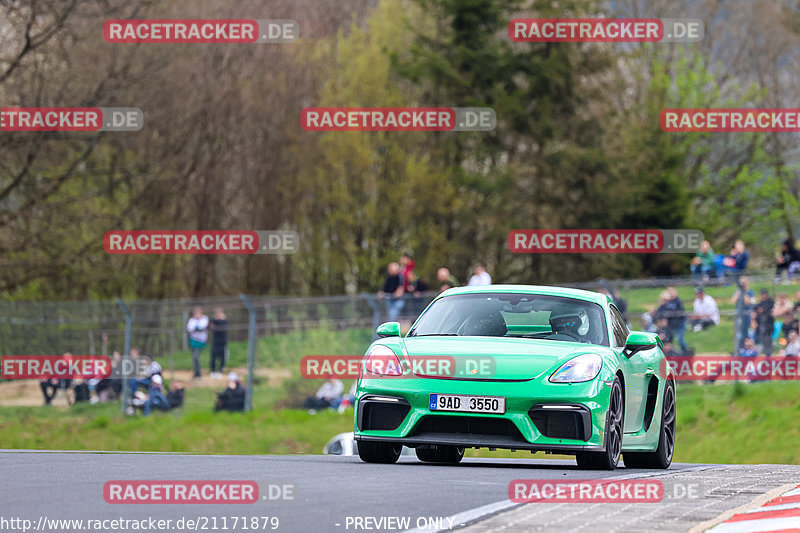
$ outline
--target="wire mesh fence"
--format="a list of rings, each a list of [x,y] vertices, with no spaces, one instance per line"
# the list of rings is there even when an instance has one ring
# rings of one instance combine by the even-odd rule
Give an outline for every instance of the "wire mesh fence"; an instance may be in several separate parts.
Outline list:
[[[114,300],[62,302],[0,302],[0,354],[17,354],[46,355],[66,353],[93,355],[109,355],[114,351],[122,352],[125,332],[125,315],[119,302]],[[248,296],[255,312],[256,338],[324,326],[333,330],[356,328],[373,328],[390,316],[388,309],[391,299],[382,299],[370,293],[355,295],[299,298],[263,296]],[[187,322],[194,307],[201,307],[210,318],[218,308],[226,314],[228,342],[244,342],[248,340],[248,312],[240,296],[211,298],[148,300],[125,300],[131,314],[131,345],[145,354],[170,354],[188,350]],[[604,288],[610,292],[617,291],[624,297],[634,289],[692,285],[705,282],[685,276],[680,277],[622,280],[603,280],[566,284],[571,287],[594,290]],[[435,296],[436,291],[404,296],[405,304],[396,316],[399,320],[409,322],[419,315]],[[774,281],[770,275],[751,275],[751,282]],[[732,283],[728,280],[711,280],[707,284]],[[723,310],[722,314],[733,314],[731,310]]]

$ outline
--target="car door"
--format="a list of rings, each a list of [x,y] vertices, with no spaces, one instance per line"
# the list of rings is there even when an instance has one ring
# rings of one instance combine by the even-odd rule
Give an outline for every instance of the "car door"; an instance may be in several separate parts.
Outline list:
[[[614,348],[620,355],[621,362],[625,378],[625,415],[623,433],[634,433],[640,430],[642,426],[646,393],[646,383],[649,378],[648,370],[649,362],[636,354],[629,358],[623,353],[629,331],[618,309],[614,305],[610,305],[610,309]]]

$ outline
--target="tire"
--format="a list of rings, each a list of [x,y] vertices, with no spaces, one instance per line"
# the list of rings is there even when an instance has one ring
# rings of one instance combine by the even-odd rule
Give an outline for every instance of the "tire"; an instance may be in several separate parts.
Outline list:
[[[662,405],[661,425],[658,446],[654,452],[628,452],[624,454],[624,465],[629,468],[642,468],[665,469],[671,465],[674,452],[675,438],[676,406],[675,383],[671,380],[666,383]]]
[[[605,450],[601,452],[577,452],[576,460],[579,467],[586,469],[613,470],[617,467],[620,459],[624,422],[624,399],[623,388],[619,377],[615,377],[614,382],[612,383],[606,419],[605,440]]]
[[[402,451],[402,445],[382,442],[358,441],[358,453],[361,460],[368,463],[391,464],[396,463]]]
[[[423,462],[451,464],[457,464],[463,459],[465,448],[463,447],[436,445],[424,445],[416,447],[415,451],[418,459]]]

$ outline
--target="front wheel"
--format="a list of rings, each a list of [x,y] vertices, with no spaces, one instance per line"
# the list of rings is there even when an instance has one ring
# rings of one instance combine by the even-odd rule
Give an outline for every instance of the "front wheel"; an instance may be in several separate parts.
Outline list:
[[[361,460],[368,463],[372,463],[389,464],[396,463],[400,456],[402,449],[402,445],[380,442],[360,441],[358,444],[358,453]]]
[[[606,436],[605,451],[599,452],[577,452],[576,457],[577,464],[581,468],[592,469],[613,470],[617,467],[620,458],[622,445],[624,413],[624,398],[622,386],[619,377],[615,377],[614,382],[612,383],[606,420]]]
[[[631,468],[648,468],[667,469],[671,464],[674,451],[675,439],[676,399],[674,383],[670,379],[665,386],[660,433],[658,446],[654,452],[625,452],[624,457],[625,466]]]
[[[463,447],[436,445],[422,445],[417,447],[415,451],[418,459],[423,462],[437,463],[458,464],[464,456],[465,448]]]

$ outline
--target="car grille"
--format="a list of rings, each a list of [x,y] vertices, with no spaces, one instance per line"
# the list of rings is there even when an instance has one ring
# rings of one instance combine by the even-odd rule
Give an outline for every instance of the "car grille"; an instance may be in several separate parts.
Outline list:
[[[438,415],[428,415],[421,418],[409,436],[411,438],[422,438],[434,440],[456,437],[463,437],[476,445],[483,443],[491,443],[498,445],[528,444],[518,429],[510,420],[502,418]]]

